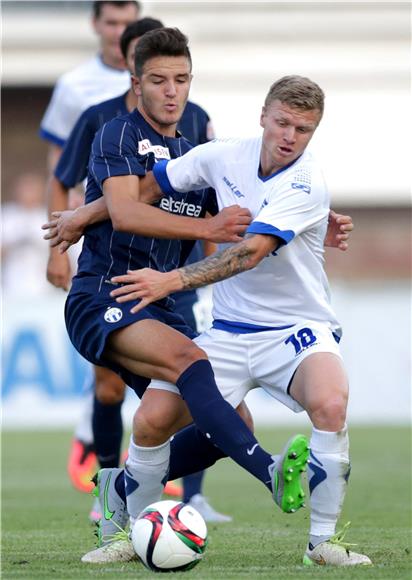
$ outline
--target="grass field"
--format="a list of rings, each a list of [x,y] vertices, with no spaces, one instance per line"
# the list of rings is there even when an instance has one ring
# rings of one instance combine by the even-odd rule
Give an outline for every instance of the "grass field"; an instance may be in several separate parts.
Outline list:
[[[342,569],[306,568],[300,564],[305,545],[309,514],[308,508],[293,515],[282,514],[271,502],[270,497],[261,484],[226,459],[209,471],[204,492],[218,509],[234,516],[232,524],[209,525],[209,544],[205,560],[191,572],[173,575],[206,579],[360,578],[388,579],[411,578],[410,494],[410,432],[405,428],[353,428],[351,435],[352,475],[341,523],[352,522],[347,541],[358,543],[358,547],[372,558],[375,565],[371,568]],[[92,529],[87,520],[90,498],[72,489],[64,473],[70,434],[62,432],[5,432],[2,441],[2,578],[79,579],[101,577],[109,579],[148,577],[151,573],[138,564],[112,564],[106,567],[80,564],[80,556],[93,547]],[[282,445],[291,431],[280,430],[258,430],[259,437],[266,446],[274,450]]]

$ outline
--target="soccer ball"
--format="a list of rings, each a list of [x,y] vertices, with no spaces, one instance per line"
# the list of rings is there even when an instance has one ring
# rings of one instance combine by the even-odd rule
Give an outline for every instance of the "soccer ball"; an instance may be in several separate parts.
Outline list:
[[[146,567],[153,571],[182,571],[192,569],[203,557],[207,543],[207,528],[203,517],[193,508],[189,505],[181,502],[166,500],[151,504],[142,511],[133,526],[131,534],[131,538],[135,551]]]

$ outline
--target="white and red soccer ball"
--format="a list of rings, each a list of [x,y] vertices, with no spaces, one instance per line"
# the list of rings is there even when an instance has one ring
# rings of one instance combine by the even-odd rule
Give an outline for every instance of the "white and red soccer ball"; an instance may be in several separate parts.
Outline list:
[[[167,500],[154,503],[145,508],[138,517],[132,529],[131,538],[135,551],[146,567],[153,571],[182,571],[191,569],[203,558],[207,543],[207,526],[202,516],[190,505],[179,502]]]

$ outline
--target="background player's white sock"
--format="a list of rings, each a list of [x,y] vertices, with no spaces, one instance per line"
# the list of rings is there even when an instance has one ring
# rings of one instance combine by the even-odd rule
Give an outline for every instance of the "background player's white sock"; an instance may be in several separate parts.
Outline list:
[[[141,511],[150,504],[160,500],[166,482],[169,469],[170,445],[169,441],[161,445],[154,447],[142,447],[135,444],[132,435],[129,446],[129,453],[125,468],[125,483],[127,510],[130,516],[130,521],[132,525]]]
[[[335,532],[336,524],[342,508],[350,471],[349,452],[349,442],[346,424],[340,432],[331,432],[321,431],[313,428],[310,444],[310,457],[308,467],[308,476],[311,499],[311,517],[310,542],[313,546],[330,538]]]
[[[93,439],[92,422],[93,405],[94,397],[94,392],[93,390],[86,395],[81,403],[83,405],[82,412],[81,416],[76,426],[75,433],[75,438],[81,441],[87,445],[93,444],[94,437]]]

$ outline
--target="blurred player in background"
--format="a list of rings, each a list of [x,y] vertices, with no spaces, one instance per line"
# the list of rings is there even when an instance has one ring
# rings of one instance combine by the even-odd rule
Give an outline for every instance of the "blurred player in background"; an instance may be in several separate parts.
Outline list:
[[[83,111],[92,105],[121,94],[128,90],[130,83],[130,75],[120,48],[120,38],[127,25],[137,20],[141,9],[140,3],[134,0],[117,1],[99,0],[92,3],[92,24],[99,41],[99,52],[95,56],[59,78],[53,91],[52,97],[42,120],[39,135],[48,142],[48,174],[52,176],[66,142],[75,124]],[[78,425],[69,458],[68,469],[71,480],[79,490],[91,491],[90,475],[96,463],[96,458],[93,448],[93,437],[91,425],[91,419],[93,400],[90,394],[82,419]],[[68,288],[71,275],[71,268],[68,260],[62,261],[54,249],[50,248],[48,268],[49,281],[59,287]],[[68,199],[66,193],[60,194],[55,192],[49,201],[49,209],[67,209]],[[91,374],[88,383],[98,386],[104,382],[107,377]],[[78,194],[73,190],[70,197],[70,206],[75,207],[79,202]],[[99,515],[92,510],[91,518]],[[78,251],[71,258],[76,259]]]
[[[39,272],[45,269],[47,262],[47,251],[41,239],[39,244],[38,229],[47,213],[44,194],[45,186],[44,178],[40,174],[24,173],[17,177],[12,185],[11,200],[2,205],[1,223],[2,227],[1,246],[2,270],[2,288],[5,294],[12,296],[42,295],[51,290],[43,276],[39,276]]]
[[[118,375],[102,367],[94,366],[96,380],[92,416],[90,420],[90,400],[78,428],[69,463],[69,473],[74,484],[83,491],[90,491],[93,485],[90,479],[96,470],[95,453],[102,468],[119,466],[123,430],[121,408],[125,394],[125,385]],[[79,118],[67,141],[49,186],[49,215],[55,211],[68,209],[68,192],[86,178],[89,155],[95,133],[104,123],[115,117],[131,112],[137,106],[137,97],[130,87],[126,93],[88,108]],[[194,145],[205,142],[213,135],[209,116],[200,106],[188,101],[177,129]],[[202,514],[206,521],[220,522],[231,521],[230,517],[215,511],[202,494],[202,484],[204,472],[184,477],[183,501],[190,503]],[[120,39],[121,51],[130,74],[134,74],[134,53],[137,42],[145,32],[163,27],[161,21],[150,18],[144,18],[128,25]],[[71,282],[72,272],[67,254],[62,254],[51,248],[46,277],[54,285],[68,290]],[[195,290],[178,294],[176,309],[193,329],[198,330],[193,309],[197,301],[197,294]],[[188,261],[197,261],[204,256],[200,242],[193,249]],[[170,482],[164,493],[182,495],[181,487]],[[97,500],[91,513],[91,520],[100,519]],[[210,253],[214,249],[208,244],[206,252]]]

